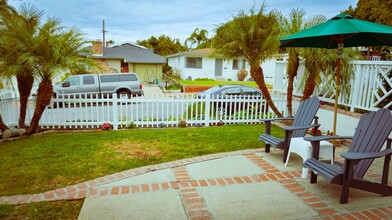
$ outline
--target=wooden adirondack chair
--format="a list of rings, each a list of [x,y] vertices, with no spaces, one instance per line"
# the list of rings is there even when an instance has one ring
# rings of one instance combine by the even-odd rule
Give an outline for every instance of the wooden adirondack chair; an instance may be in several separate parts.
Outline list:
[[[392,128],[392,118],[391,111],[387,109],[380,109],[376,112],[372,112],[362,115],[359,121],[358,126],[353,137],[343,137],[338,136],[326,137],[321,136],[317,137],[308,137],[304,139],[310,141],[313,147],[312,158],[305,161],[304,166],[308,168],[312,171],[310,181],[312,183],[317,183],[317,175],[323,176],[328,183],[332,183],[342,185],[340,199],[340,203],[343,204],[348,202],[349,189],[350,187],[383,195],[392,196],[392,186],[387,185],[388,181],[389,163],[390,163],[392,151],[391,146],[391,139],[387,137],[390,135]],[[345,160],[343,166],[333,165],[324,163],[318,160],[319,144],[320,140],[341,139],[347,139],[352,138],[353,140],[349,147],[348,152],[341,155]],[[363,177],[371,165],[375,158],[385,157],[381,184],[367,181]],[[381,150],[386,141],[386,150]]]
[[[318,124],[318,118],[316,114],[320,106],[318,97],[314,96],[300,103],[299,107],[296,113],[294,118],[284,118],[266,119],[260,120],[265,123],[266,128],[266,132],[260,135],[259,140],[266,142],[265,150],[266,154],[270,152],[270,145],[272,145],[276,148],[280,148],[284,150],[283,163],[287,162],[286,161],[288,152],[291,138],[296,137],[304,137],[308,129],[314,127],[315,133],[317,133],[318,128],[321,124]],[[294,120],[293,125],[291,126],[285,126],[281,127],[285,130],[285,138],[283,139],[275,137],[271,135],[271,121],[281,121],[283,120]],[[314,118],[315,120],[315,124],[311,124]]]

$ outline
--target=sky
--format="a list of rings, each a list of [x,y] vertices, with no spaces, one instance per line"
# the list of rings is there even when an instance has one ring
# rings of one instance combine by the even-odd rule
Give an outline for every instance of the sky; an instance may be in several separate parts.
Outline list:
[[[20,5],[24,3],[33,5],[38,9],[44,12],[44,16],[56,17],[61,19],[63,25],[67,27],[78,27],[85,35],[88,40],[102,39],[102,21],[105,20],[106,40],[112,40],[117,44],[128,42],[134,42],[147,39],[153,36],[157,37],[163,34],[174,39],[179,39],[182,44],[193,32],[196,28],[208,30],[208,37],[212,37],[216,28],[220,25],[229,21],[241,10],[247,11],[254,6],[258,10],[264,1],[246,0],[8,0],[8,3],[18,9]],[[291,10],[297,8],[304,9],[307,16],[320,15],[325,15],[328,19],[347,9],[351,5],[355,7],[358,0],[266,0],[267,11],[276,10],[280,11],[284,15],[288,15]]]

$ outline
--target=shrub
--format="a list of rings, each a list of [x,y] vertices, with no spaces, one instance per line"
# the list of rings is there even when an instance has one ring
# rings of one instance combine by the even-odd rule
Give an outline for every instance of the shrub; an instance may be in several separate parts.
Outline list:
[[[196,78],[195,81],[216,81],[214,79],[206,78]]]
[[[133,129],[136,128],[136,124],[134,122],[130,122],[130,123],[127,128],[129,129]]]
[[[172,84],[165,89],[167,90],[181,90],[182,88],[181,84]]]
[[[237,72],[237,76],[239,81],[245,81],[243,80],[247,77],[248,73],[245,69],[242,69]]]

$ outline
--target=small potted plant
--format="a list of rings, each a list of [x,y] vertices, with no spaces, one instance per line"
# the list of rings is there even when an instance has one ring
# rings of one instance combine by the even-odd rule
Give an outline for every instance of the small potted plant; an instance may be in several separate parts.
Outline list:
[[[178,127],[186,127],[187,125],[186,121],[184,120],[180,120],[178,123]]]
[[[112,128],[112,125],[109,123],[103,123],[101,126],[102,130],[108,130]]]
[[[215,124],[217,125],[215,126],[223,126],[224,124],[223,120],[221,120]]]

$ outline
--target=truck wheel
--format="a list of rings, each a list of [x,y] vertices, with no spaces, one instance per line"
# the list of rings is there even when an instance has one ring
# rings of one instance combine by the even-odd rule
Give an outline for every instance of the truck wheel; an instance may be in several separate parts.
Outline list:
[[[118,98],[129,99],[131,98],[131,94],[130,91],[126,90],[121,90],[117,92],[117,96]]]

